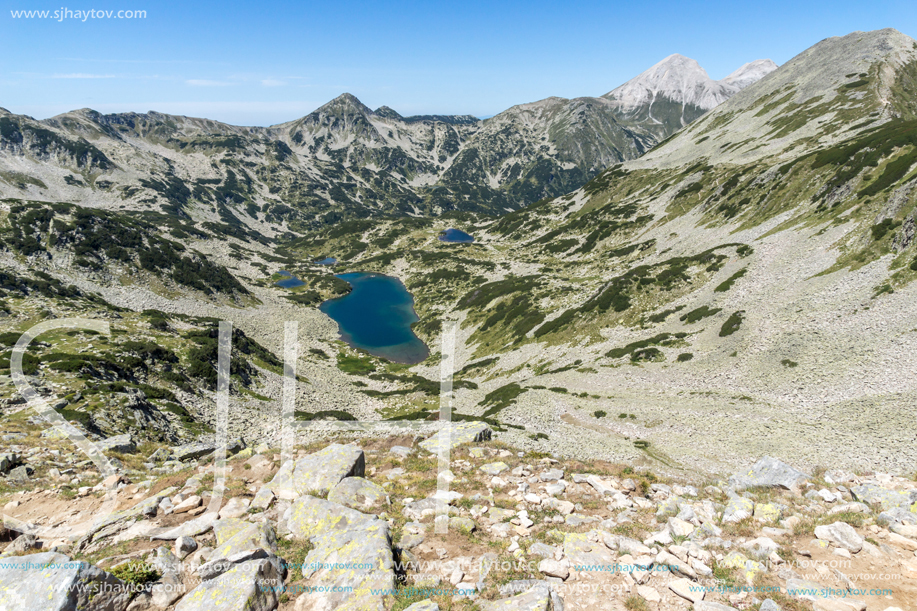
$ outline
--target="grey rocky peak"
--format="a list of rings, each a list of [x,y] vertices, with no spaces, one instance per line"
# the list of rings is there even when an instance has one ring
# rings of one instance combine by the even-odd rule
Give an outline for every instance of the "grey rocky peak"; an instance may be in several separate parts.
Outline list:
[[[674,54],[665,58],[641,74],[603,96],[618,101],[624,111],[632,111],[637,108],[650,106],[658,99],[665,99],[687,107],[696,107],[704,111],[714,108],[739,91],[776,69],[776,64],[769,60],[758,60],[744,65],[721,81],[713,81],[697,61],[678,54]]]

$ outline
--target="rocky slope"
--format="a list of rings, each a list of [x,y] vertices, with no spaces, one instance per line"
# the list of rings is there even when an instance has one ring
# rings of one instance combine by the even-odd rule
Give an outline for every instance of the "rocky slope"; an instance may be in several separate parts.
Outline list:
[[[668,611],[897,610],[912,608],[917,596],[917,514],[908,508],[917,495],[914,482],[879,473],[852,473],[836,469],[807,474],[767,456],[727,478],[708,480],[662,478],[651,471],[603,462],[569,462],[517,450],[493,439],[488,427],[473,422],[453,431],[449,464],[435,477],[439,438],[345,439],[286,449],[229,444],[226,470],[216,467],[213,444],[137,448],[127,436],[105,452],[118,471],[103,478],[91,461],[80,461],[68,443],[40,438],[36,428],[21,423],[6,432],[8,451],[0,457],[8,478],[0,499],[8,523],[27,533],[4,531],[5,549],[0,556],[0,609],[55,611],[67,609],[126,611],[385,609],[405,610],[606,611],[656,609]],[[215,493],[212,482],[224,473],[223,493]]]

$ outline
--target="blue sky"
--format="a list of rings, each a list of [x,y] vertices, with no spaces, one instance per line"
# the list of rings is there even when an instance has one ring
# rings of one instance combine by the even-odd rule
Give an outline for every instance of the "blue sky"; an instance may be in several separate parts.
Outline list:
[[[692,3],[665,1],[621,2],[498,2],[365,2],[341,1],[322,3],[153,2],[146,0],[60,0],[58,5],[27,0],[7,0],[0,16],[0,107],[41,118],[82,107],[111,112],[150,110],[205,117],[242,125],[268,125],[301,117],[343,92],[353,93],[372,109],[385,104],[404,114],[470,114],[489,117],[513,105],[552,96],[602,95],[670,54],[676,52],[696,59],[713,78],[722,78],[747,61],[767,57],[780,64],[823,38],[891,26],[911,36],[917,35],[917,12],[911,2],[714,2]],[[70,10],[145,10],[145,19],[13,19],[11,10],[59,10],[64,7]]]

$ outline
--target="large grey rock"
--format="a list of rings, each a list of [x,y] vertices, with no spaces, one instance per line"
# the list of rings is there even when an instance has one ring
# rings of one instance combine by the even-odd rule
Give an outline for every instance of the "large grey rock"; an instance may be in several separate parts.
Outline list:
[[[115,452],[125,454],[132,454],[137,451],[136,445],[130,434],[124,434],[106,438],[94,443],[102,452]]]
[[[251,502],[246,497],[234,497],[229,499],[226,505],[221,508],[219,512],[220,519],[237,518],[244,516],[248,511]]]
[[[152,454],[147,458],[148,461],[153,463],[166,461],[170,459],[172,455],[171,450],[164,448],[159,448]]]
[[[404,611],[440,611],[440,608],[438,604],[428,599],[415,603],[406,608]]]
[[[697,579],[697,573],[688,563],[681,560],[677,557],[664,550],[658,553],[655,558],[655,564],[658,566],[666,566],[673,573],[679,573],[693,579]]]
[[[760,561],[762,561],[770,556],[770,554],[775,552],[779,549],[779,545],[774,541],[768,537],[761,536],[740,545],[748,552],[750,556]]]
[[[884,511],[888,511],[897,508],[908,510],[912,502],[909,494],[887,489],[877,484],[863,484],[863,485],[852,487],[850,491],[855,500],[869,505],[878,504]]]
[[[156,551],[156,555],[150,562],[151,567],[160,572],[161,578],[152,584],[148,593],[148,606],[157,609],[167,609],[187,591],[181,577],[181,564],[178,558],[169,550],[160,546]]]
[[[71,562],[68,556],[52,552],[45,552],[31,555],[8,557],[0,565],[0,609],[14,611],[125,611],[132,595],[123,582],[102,569],[84,562]]]
[[[0,473],[5,474],[9,472],[14,467],[20,463],[20,456],[14,452],[8,452],[0,454]]]
[[[243,565],[257,560],[266,559],[279,567],[281,561],[262,548],[255,548],[235,553],[220,559],[214,560],[209,560],[197,568],[195,572],[202,581],[210,580],[218,577],[233,569],[238,565]]]
[[[549,609],[552,611],[564,611],[564,602],[557,590],[563,586],[555,582],[545,580],[529,579],[524,579],[520,580],[513,580],[503,585],[499,586],[500,593],[505,596],[526,593],[533,589],[546,589],[549,591],[550,603]]]
[[[804,473],[776,459],[765,456],[747,470],[735,473],[728,479],[731,485],[744,488],[759,487],[781,488],[789,490],[795,490],[800,483],[806,480],[808,476]]]
[[[760,605],[760,611],[782,611],[780,606],[776,602],[771,599],[767,599]]]
[[[535,555],[540,556],[543,558],[554,558],[558,551],[560,551],[558,547],[545,544],[541,542],[535,542],[529,547],[527,551],[529,555]]]
[[[841,547],[853,553],[859,552],[863,547],[864,539],[856,531],[853,527],[846,523],[842,522],[836,522],[829,525],[822,525],[815,528],[815,535],[818,539],[827,541],[839,547]]]
[[[488,463],[481,466],[480,469],[483,472],[489,475],[494,476],[498,475],[503,472],[509,470],[509,466],[503,461],[497,461],[499,462]]]
[[[363,477],[365,470],[365,457],[362,449],[351,445],[331,444],[320,451],[304,457],[294,462],[290,461],[285,462],[272,480],[266,485],[279,499],[292,500],[306,494],[316,494],[325,495],[337,484],[346,477]]]
[[[240,438],[238,438],[232,441],[231,441],[225,445],[226,456],[232,456],[244,450],[247,446],[244,440]]]
[[[594,530],[587,532],[575,533],[565,532],[563,542],[563,551],[565,559],[576,573],[577,567],[592,566],[610,566],[616,563],[617,555],[610,550],[604,545],[595,541],[602,541],[603,531]]]
[[[732,496],[725,507],[722,519],[722,523],[733,523],[741,521],[752,516],[754,511],[754,502],[746,498],[738,496]]]
[[[181,537],[193,537],[204,533],[210,530],[215,522],[220,518],[218,512],[208,512],[171,529],[154,535],[150,538],[153,540],[175,540]]]
[[[271,525],[267,523],[254,524],[235,518],[215,522],[213,526],[218,546],[209,555],[206,563],[198,568],[197,573],[203,579],[212,579],[228,571],[236,564],[256,559],[276,557],[277,545],[276,535]]]
[[[34,534],[22,534],[6,546],[2,556],[18,556],[29,553],[33,551],[41,548],[42,544]]]
[[[388,504],[388,495],[382,487],[362,477],[346,477],[333,487],[328,496],[328,500],[359,511],[368,511],[380,509]]]
[[[450,449],[463,444],[478,442],[491,439],[492,431],[486,423],[480,422],[460,422],[446,424],[434,436],[418,444],[425,450],[437,454],[442,443]]]
[[[290,515],[288,521],[288,528],[295,537],[302,539],[308,539],[316,535],[333,531],[339,531],[360,530],[376,520],[375,516],[363,513],[320,498],[305,495],[296,499],[290,509]]]
[[[175,607],[175,611],[272,611],[277,607],[279,594],[283,591],[283,582],[274,563],[266,559],[260,559],[235,566],[230,570],[216,578],[204,581],[180,600]]]
[[[565,580],[569,577],[570,571],[567,564],[557,561],[552,558],[546,558],[539,562],[538,569],[540,572],[551,577],[556,577]]]
[[[670,581],[667,585],[670,590],[679,596],[689,601],[694,605],[702,601],[705,595],[704,589],[695,584],[690,579],[684,578],[680,578]]]
[[[332,609],[384,609],[384,596],[379,592],[394,588],[395,576],[389,525],[385,521],[329,501],[309,496],[303,496],[295,500],[290,510],[289,527],[295,537],[309,540],[313,547],[303,562],[302,573],[311,589],[300,596],[296,602],[295,611],[324,611]]]
[[[172,458],[176,460],[183,461],[193,460],[211,454],[216,448],[211,444],[197,442],[174,447],[171,448]]]
[[[416,500],[404,506],[403,510],[403,514],[407,517],[414,520],[420,520],[427,516],[436,515],[438,504],[438,500],[432,496],[427,498]],[[446,502],[447,505],[446,510],[449,515],[458,513],[457,509],[451,506],[448,500]]]
[[[34,473],[34,468],[30,465],[21,465],[10,470],[8,474],[8,478],[15,481],[26,482]]]
[[[174,549],[174,553],[179,559],[183,559],[193,552],[197,550],[198,544],[194,538],[187,536],[180,536],[175,540]]]
[[[257,510],[267,510],[273,503],[275,499],[275,494],[267,487],[263,485],[256,494],[251,503],[251,508]]]
[[[448,524],[448,529],[456,531],[465,534],[471,534],[477,527],[474,521],[470,518],[458,516],[449,517]]]
[[[653,553],[651,549],[638,540],[624,536],[605,534],[603,538],[605,545],[611,549],[617,549],[623,554],[629,554],[633,556],[645,556]]]
[[[881,512],[876,519],[877,524],[885,526],[897,523],[912,525],[917,525],[917,514],[913,513],[904,507],[894,507],[894,508]]]

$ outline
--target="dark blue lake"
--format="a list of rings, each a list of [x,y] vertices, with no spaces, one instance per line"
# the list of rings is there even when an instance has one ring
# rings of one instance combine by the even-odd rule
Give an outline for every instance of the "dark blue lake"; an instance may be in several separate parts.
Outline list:
[[[474,237],[467,233],[457,229],[450,228],[443,231],[440,235],[438,240],[451,243],[470,243],[474,242]]]
[[[349,273],[336,276],[350,283],[353,288],[349,294],[339,298],[322,302],[320,309],[339,324],[342,339],[350,345],[394,362],[416,364],[426,359],[429,354],[428,348],[413,332],[410,325],[419,320],[413,308],[413,297],[398,279],[375,273]]]
[[[275,283],[275,285],[284,288],[292,288],[305,285],[306,284],[297,278],[293,277],[292,274],[284,270],[278,272],[279,274],[288,277]]]

